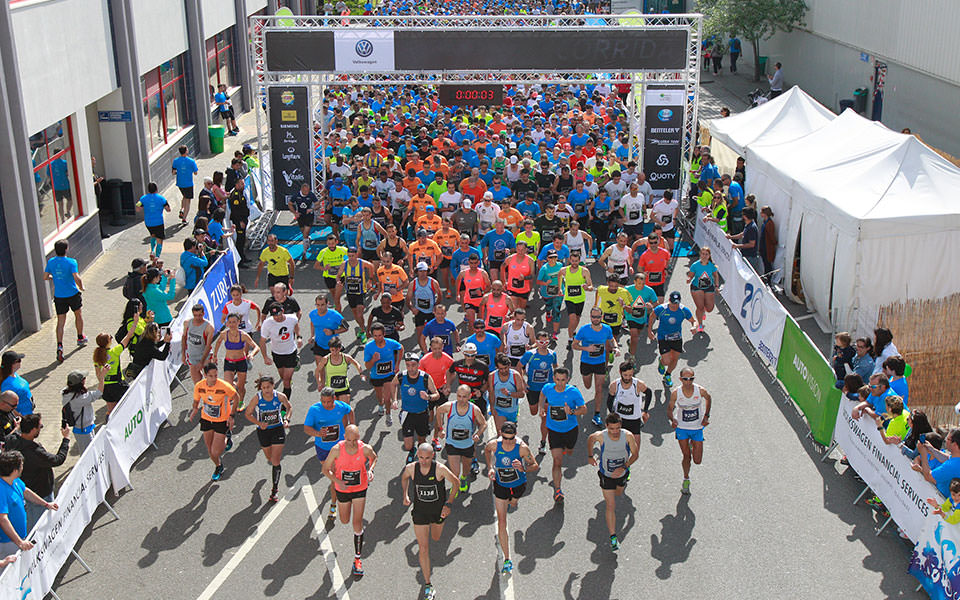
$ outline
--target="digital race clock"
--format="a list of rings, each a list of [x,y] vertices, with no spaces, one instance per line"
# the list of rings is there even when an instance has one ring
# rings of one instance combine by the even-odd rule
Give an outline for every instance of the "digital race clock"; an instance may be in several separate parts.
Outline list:
[[[443,106],[500,106],[503,102],[503,85],[478,85],[465,84],[461,85],[438,85],[439,104]]]

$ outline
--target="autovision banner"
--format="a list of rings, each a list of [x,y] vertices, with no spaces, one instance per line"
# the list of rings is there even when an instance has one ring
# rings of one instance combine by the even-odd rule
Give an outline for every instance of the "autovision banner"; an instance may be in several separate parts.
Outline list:
[[[810,426],[812,435],[817,442],[823,445],[829,445],[832,441],[840,402],[841,394],[835,387],[835,375],[831,367],[813,344],[792,319],[787,319],[785,323],[776,374],[793,400],[804,414]]]
[[[681,184],[683,122],[685,109],[686,92],[684,86],[670,85],[647,85],[643,94],[644,106],[643,170],[653,190],[673,190],[676,196]]]
[[[289,199],[298,193],[303,183],[312,184],[312,133],[308,86],[296,86],[276,85],[268,88],[268,102],[274,206],[279,210],[286,209]]]

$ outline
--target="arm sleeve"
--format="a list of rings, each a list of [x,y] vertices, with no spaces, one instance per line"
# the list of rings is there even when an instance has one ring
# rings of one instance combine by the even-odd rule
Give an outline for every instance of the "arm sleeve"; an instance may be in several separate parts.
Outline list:
[[[652,389],[648,387],[643,393],[643,406],[642,410],[645,412],[648,412],[652,399],[653,395]]]

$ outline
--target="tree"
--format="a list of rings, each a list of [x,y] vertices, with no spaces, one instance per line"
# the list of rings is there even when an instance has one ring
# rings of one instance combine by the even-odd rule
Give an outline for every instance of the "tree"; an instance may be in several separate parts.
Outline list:
[[[706,36],[715,35],[723,36],[732,32],[743,36],[752,46],[754,54],[754,80],[759,81],[761,76],[760,65],[760,42],[771,38],[777,31],[790,32],[796,27],[804,25],[804,17],[808,8],[804,0],[698,0],[696,9],[704,15],[704,32]]]

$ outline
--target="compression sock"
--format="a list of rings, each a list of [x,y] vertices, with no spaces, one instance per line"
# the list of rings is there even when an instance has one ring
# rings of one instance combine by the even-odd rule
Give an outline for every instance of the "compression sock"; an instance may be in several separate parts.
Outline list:
[[[358,534],[354,534],[355,557],[358,558],[362,557],[361,556],[364,536],[364,529]]]
[[[272,467],[272,484],[274,492],[278,487],[281,475],[281,465],[276,465]]]
[[[156,247],[155,255],[159,258],[162,252],[162,245],[163,247],[162,241],[157,240]]]
[[[292,391],[292,387],[283,387],[283,392],[289,401],[291,397]]]
[[[155,255],[156,255],[156,239],[152,237],[149,240],[151,252]]]

